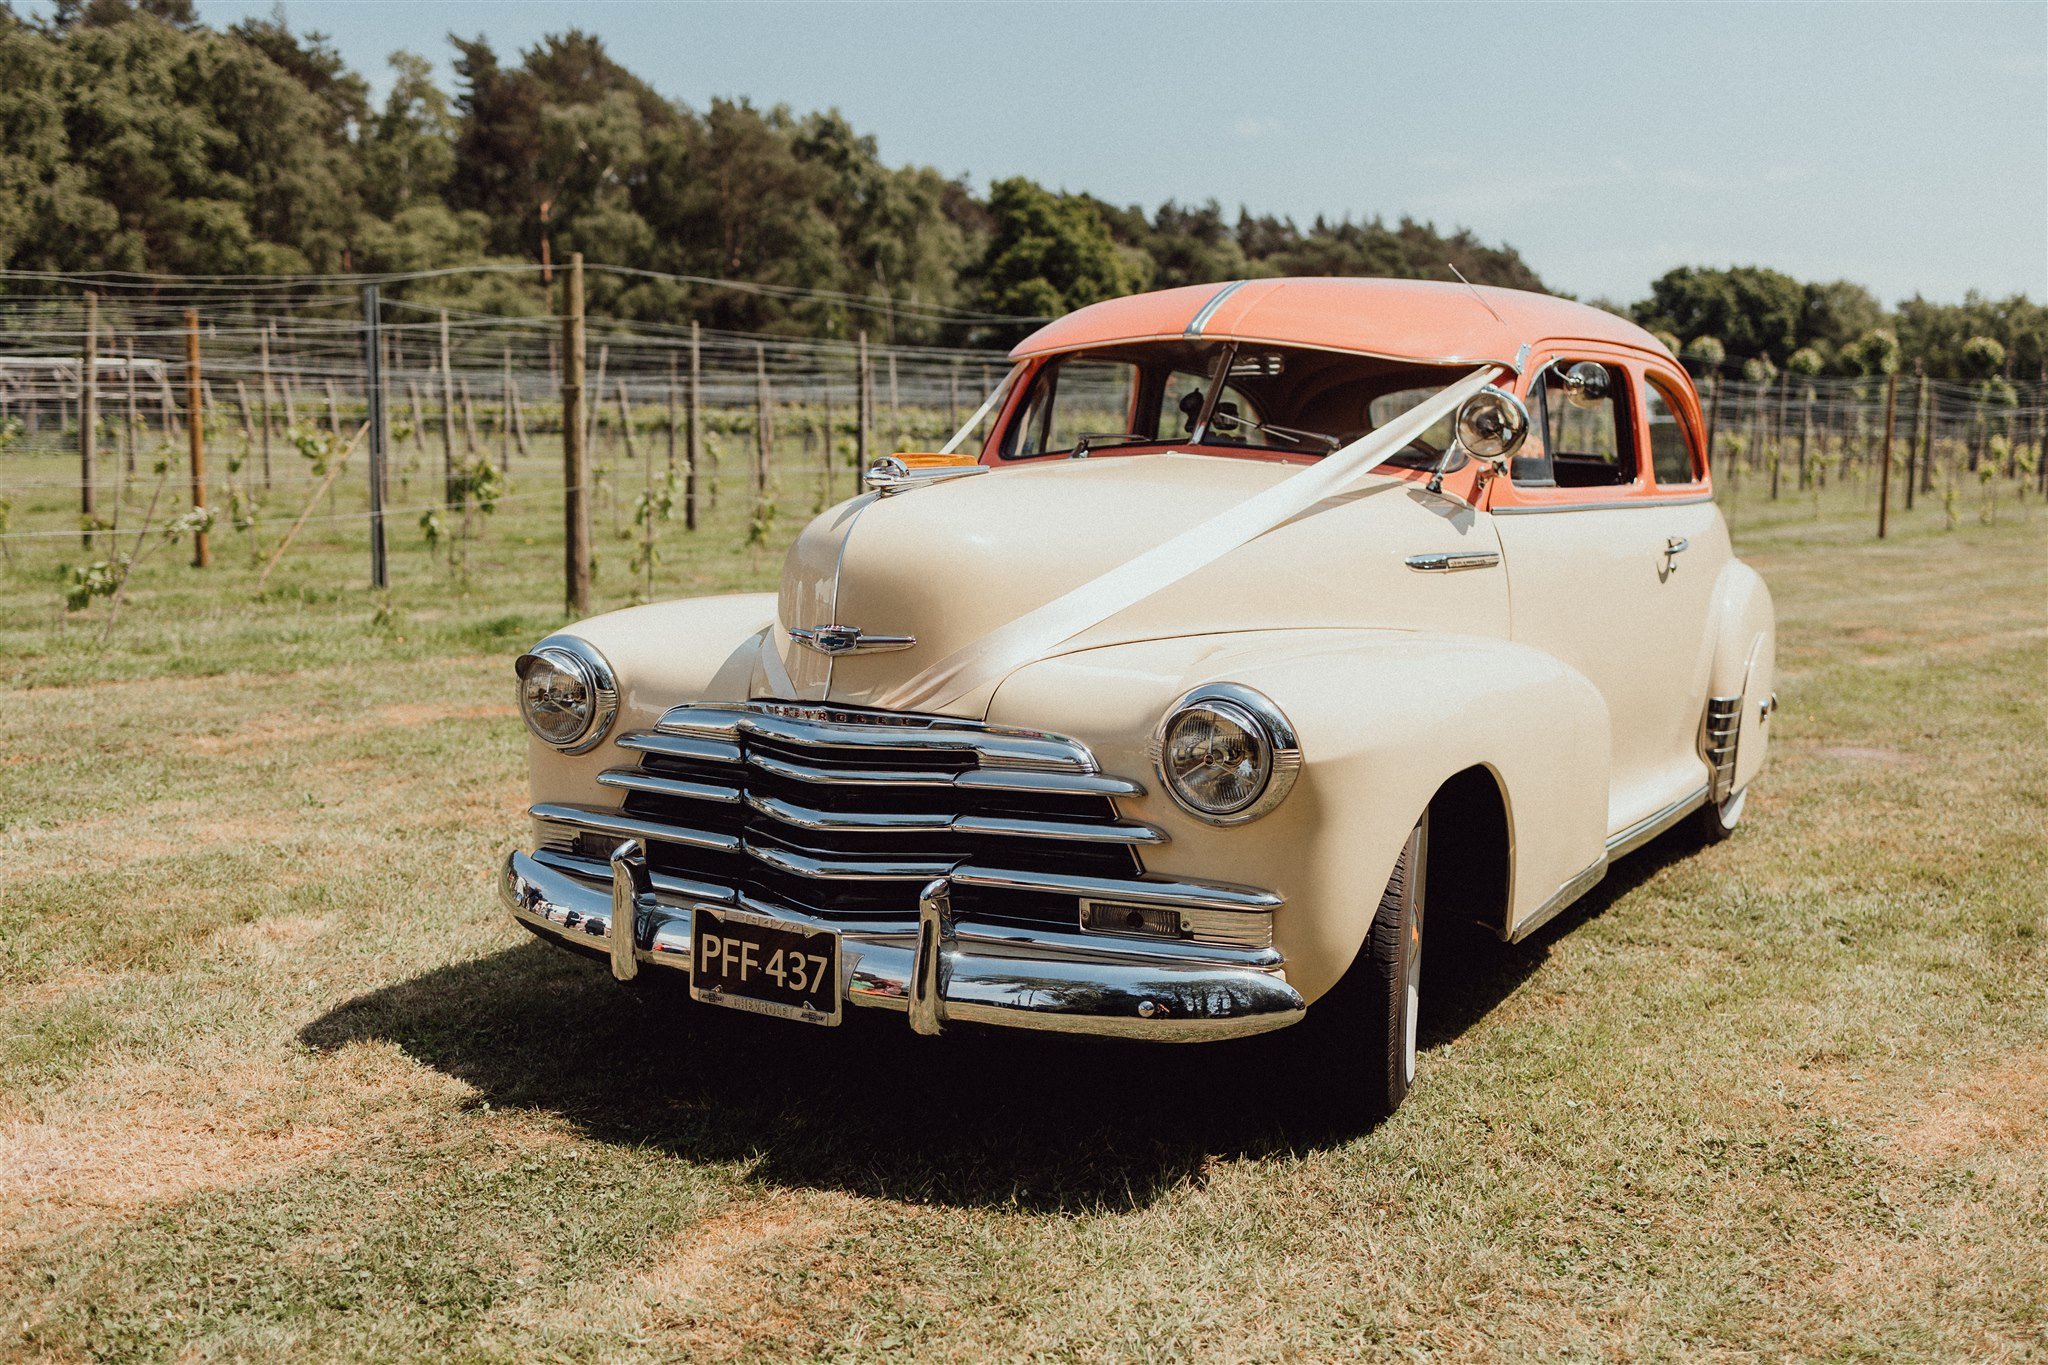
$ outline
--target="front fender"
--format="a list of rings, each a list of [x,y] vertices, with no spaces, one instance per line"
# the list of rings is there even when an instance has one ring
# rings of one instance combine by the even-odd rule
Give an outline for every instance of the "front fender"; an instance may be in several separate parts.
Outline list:
[[[677,600],[624,609],[579,621],[548,638],[576,637],[595,647],[612,667],[619,690],[619,713],[604,741],[585,754],[566,755],[529,734],[530,782],[534,801],[616,805],[618,792],[598,786],[596,778],[602,770],[626,764],[611,739],[628,731],[650,729],[672,705],[703,699],[747,699],[763,629],[775,620],[776,596],[770,592]]]
[[[1511,842],[1509,924],[1525,918],[1604,853],[1609,777],[1609,716],[1592,684],[1551,656],[1499,639],[1441,633],[1360,629],[1252,632],[1142,642],[1081,651],[1032,664],[1007,679],[992,700],[990,720],[1053,730],[1088,742],[1107,771],[1146,782],[1148,794],[1119,803],[1127,813],[1166,829],[1171,841],[1144,854],[1148,870],[1250,883],[1287,896],[1275,924],[1290,983],[1311,1001],[1340,979],[1360,947],[1403,840],[1446,779],[1470,767],[1489,769],[1505,793]],[[1254,686],[1281,707],[1300,735],[1305,763],[1293,791],[1274,812],[1243,826],[1219,828],[1187,814],[1162,789],[1149,749],[1165,709],[1187,690],[1210,680]],[[1432,840],[1456,839],[1456,829],[1432,829]]]

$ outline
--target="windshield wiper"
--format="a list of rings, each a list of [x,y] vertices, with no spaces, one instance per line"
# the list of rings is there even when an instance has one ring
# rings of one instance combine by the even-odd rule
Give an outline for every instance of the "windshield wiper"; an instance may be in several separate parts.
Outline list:
[[[1249,424],[1261,430],[1298,442],[1305,440],[1313,440],[1323,443],[1328,451],[1333,452],[1341,448],[1344,443],[1339,439],[1326,434],[1290,428],[1269,423],[1253,422]]]
[[[1321,433],[1302,430],[1256,420],[1233,414],[1227,418],[1228,426],[1243,426],[1270,433],[1298,444],[1304,441],[1313,440],[1324,444],[1326,453],[1341,449],[1344,443],[1340,439]],[[1214,424],[1220,432],[1226,429],[1226,420],[1220,417]]]
[[[1142,433],[1083,433],[1078,436],[1075,444],[1069,451],[1068,458],[1086,458],[1093,443],[1123,444],[1137,442],[1152,442],[1156,439]]]

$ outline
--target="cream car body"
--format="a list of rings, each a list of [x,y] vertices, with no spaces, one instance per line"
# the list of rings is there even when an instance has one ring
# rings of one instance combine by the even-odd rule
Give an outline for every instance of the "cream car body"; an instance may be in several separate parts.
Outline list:
[[[529,928],[609,956],[622,977],[649,965],[691,970],[693,918],[710,905],[838,935],[844,1002],[907,1010],[924,1032],[956,1020],[1160,1038],[1223,1037],[1292,1023],[1354,969],[1405,849],[1433,913],[1469,914],[1507,938],[1524,937],[1598,881],[1610,861],[1690,816],[1732,825],[1764,756],[1773,677],[1773,615],[1762,581],[1734,557],[1707,478],[1697,399],[1684,373],[1647,334],[1594,309],[1508,291],[1369,281],[1265,281],[1146,295],[1087,308],[1029,339],[977,451],[987,477],[940,479],[892,497],[869,493],[819,515],[790,550],[780,593],[669,602],[592,618],[550,639],[595,653],[615,679],[617,715],[581,753],[532,740],[535,845],[507,863],[506,897]],[[1432,468],[1426,441],[1244,543],[936,704],[903,715],[895,701],[943,662],[1315,465],[1303,435],[1264,434],[1291,383],[1306,426],[1323,390],[1351,398],[1403,383],[1425,393],[1476,367],[1535,407],[1536,433],[1508,469],[1449,453]],[[891,827],[883,787],[765,781],[753,764],[817,755],[828,768],[892,732],[942,735],[957,724],[955,759],[983,736],[1046,735],[1054,750],[977,762],[1100,793],[1046,801],[1131,837],[1129,876],[1061,881],[1062,838],[1042,843],[1050,863],[1018,854],[1054,893],[1016,914],[974,833],[929,831],[955,798],[916,788],[926,826]],[[1276,710],[1300,755],[1291,790],[1257,818],[1219,822],[1173,795],[1160,764],[1161,724],[1179,700],[1211,684],[1246,690]],[[1147,440],[1060,449],[1057,374],[1078,386],[1087,365],[1133,365],[1124,425]],[[729,748],[663,771],[722,788],[711,802],[653,791],[648,734]],[[1145,371],[1150,346],[1221,371],[1181,370],[1186,431],[1167,431],[1174,385]],[[832,653],[791,635],[849,626],[894,644]],[[1170,909],[1158,923],[1090,923],[1090,903]],[[738,840],[706,858],[669,837],[694,822]],[[804,906],[779,903],[754,872],[803,877]],[[1313,453],[1357,436],[1364,412],[1327,421]]]

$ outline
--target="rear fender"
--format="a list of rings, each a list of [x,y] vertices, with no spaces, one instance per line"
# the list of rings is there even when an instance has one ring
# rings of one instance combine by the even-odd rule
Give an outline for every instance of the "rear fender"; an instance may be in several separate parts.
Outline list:
[[[1713,602],[1716,646],[1710,670],[1709,697],[1741,697],[1732,790],[1745,788],[1762,767],[1767,753],[1770,708],[1775,694],[1775,614],[1770,592],[1759,574],[1738,560],[1726,564],[1717,581]]]

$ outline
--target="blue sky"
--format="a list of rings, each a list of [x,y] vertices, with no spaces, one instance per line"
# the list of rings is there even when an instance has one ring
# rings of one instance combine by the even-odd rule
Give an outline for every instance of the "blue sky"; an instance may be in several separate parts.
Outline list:
[[[1552,287],[1628,301],[1672,264],[1766,264],[1805,278],[1852,278],[1893,302],[1914,293],[1954,301],[1970,288],[2048,298],[2048,3],[1656,4],[958,3],[486,3],[481,0],[286,0],[280,7],[293,27],[322,31],[382,89],[388,53],[409,48],[447,67],[447,33],[485,34],[507,59],[545,33],[576,26],[600,35],[617,58],[664,93],[699,108],[715,95],[841,111],[895,163],[927,163],[981,187],[1009,173],[1149,208],[1170,197],[1295,216],[1413,216],[1516,245]],[[202,17],[214,25],[272,11],[271,1],[199,0]]]

